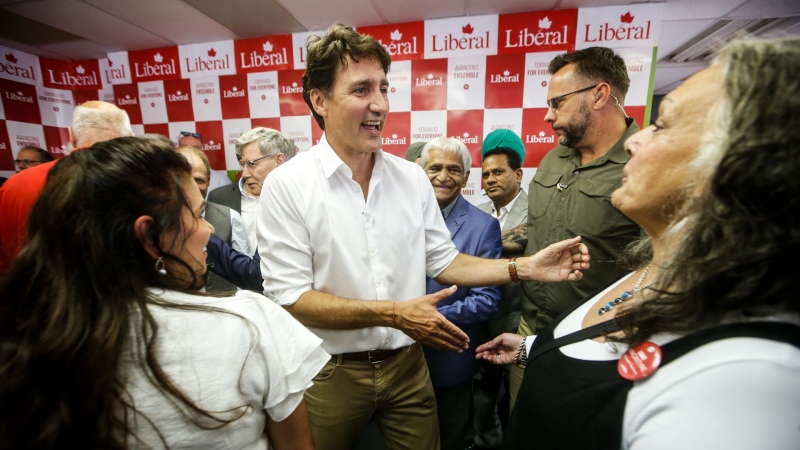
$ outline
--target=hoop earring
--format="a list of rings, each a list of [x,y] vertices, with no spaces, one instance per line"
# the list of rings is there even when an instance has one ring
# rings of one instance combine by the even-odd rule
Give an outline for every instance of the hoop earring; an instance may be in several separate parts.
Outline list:
[[[166,275],[167,273],[164,262],[162,257],[159,257],[156,261],[155,266],[155,270],[161,274]]]

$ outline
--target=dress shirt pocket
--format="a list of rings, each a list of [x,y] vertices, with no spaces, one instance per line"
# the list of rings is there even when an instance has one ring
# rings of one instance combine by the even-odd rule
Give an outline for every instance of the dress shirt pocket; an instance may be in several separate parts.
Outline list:
[[[579,235],[591,235],[601,237],[615,234],[619,232],[617,228],[627,221],[626,217],[611,204],[611,194],[619,187],[619,183],[608,183],[596,180],[584,179],[576,181],[575,187],[579,192],[569,207],[568,220],[569,228]]]
[[[550,202],[556,191],[558,181],[561,179],[561,174],[540,171],[536,171],[530,186],[529,199],[529,216],[534,219],[540,219],[546,212]]]

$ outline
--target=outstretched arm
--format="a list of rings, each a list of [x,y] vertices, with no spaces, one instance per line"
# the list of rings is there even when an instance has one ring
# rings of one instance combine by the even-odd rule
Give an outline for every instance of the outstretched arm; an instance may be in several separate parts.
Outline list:
[[[515,363],[516,352],[524,338],[523,336],[517,334],[507,333],[503,333],[492,340],[477,347],[476,352],[476,359],[483,359],[497,365],[505,365]]]
[[[260,267],[261,261],[258,251],[252,258],[231,248],[228,244],[216,235],[212,235],[206,247],[208,255],[207,260],[209,270],[230,282],[243,289],[254,290],[260,292],[263,290],[262,285],[263,281]]]
[[[284,306],[295,318],[306,326],[333,329],[354,329],[379,326],[396,328],[418,342],[440,349],[452,351],[460,351],[467,348],[469,340],[468,336],[436,310],[436,303],[456,292],[454,286],[423,297],[406,301],[368,301],[348,299],[317,291],[307,291],[293,304]]]
[[[516,272],[519,280],[533,280],[550,282],[561,281],[576,281],[581,279],[583,275],[581,271],[589,268],[589,252],[585,244],[580,243],[581,238],[577,237],[555,243],[528,257],[523,257],[516,260]],[[498,285],[511,281],[507,259],[494,260],[478,258],[460,253],[456,258],[436,279],[440,284],[452,284],[468,287]]]

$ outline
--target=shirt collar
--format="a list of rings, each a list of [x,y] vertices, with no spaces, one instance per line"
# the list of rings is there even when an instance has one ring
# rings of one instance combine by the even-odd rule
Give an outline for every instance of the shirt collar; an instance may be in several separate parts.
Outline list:
[[[639,131],[639,127],[631,117],[625,119],[627,125],[627,129],[623,135],[611,148],[605,155],[586,165],[599,165],[609,161],[621,164],[625,164],[630,158],[624,148],[624,142],[632,135]],[[580,155],[578,151],[572,148],[560,145],[555,149],[557,156],[564,158],[576,157],[580,167]]]
[[[444,218],[447,219],[454,208],[460,196],[460,193],[453,201],[443,209],[441,210]]]
[[[257,198],[247,193],[244,188],[244,179],[240,178],[238,182],[238,185],[240,193],[243,199],[252,200],[256,200]]]
[[[521,188],[518,193],[508,204],[503,207],[499,208],[504,211],[505,209],[506,213],[510,211],[519,197],[522,192]],[[491,210],[493,214],[495,217],[499,217],[499,216],[495,205],[493,201],[491,204]]]
[[[327,141],[324,132],[317,145],[313,150],[318,154],[319,160],[326,178],[330,178],[336,171],[341,170],[348,178],[352,178],[353,174],[352,171],[336,153]],[[380,150],[375,153],[375,163],[373,167],[373,179],[376,174],[381,174],[385,166],[383,151]]]

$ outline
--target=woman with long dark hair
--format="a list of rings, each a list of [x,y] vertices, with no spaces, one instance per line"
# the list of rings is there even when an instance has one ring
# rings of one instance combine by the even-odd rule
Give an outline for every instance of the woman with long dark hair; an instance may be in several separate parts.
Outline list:
[[[503,448],[587,449],[592,448],[652,449],[657,448],[800,449],[797,414],[800,409],[800,308],[794,278],[800,269],[796,256],[800,242],[800,38],[771,41],[739,41],[724,48],[714,65],[692,77],[663,100],[657,122],[628,139],[625,146],[632,156],[624,171],[623,186],[612,194],[612,203],[644,229],[650,238],[630,253],[637,270],[561,317],[534,339],[505,333],[479,348],[479,357],[502,363],[528,360],[523,382],[503,443]]]
[[[0,448],[111,448],[144,447],[265,448],[313,448],[302,394],[328,358],[317,338],[274,303],[254,293],[239,290],[233,297],[210,297],[197,294],[206,279],[205,246],[214,229],[201,216],[205,204],[184,157],[162,144],[141,138],[117,138],[70,155],[55,165],[30,217],[25,244],[11,269],[0,282]]]

